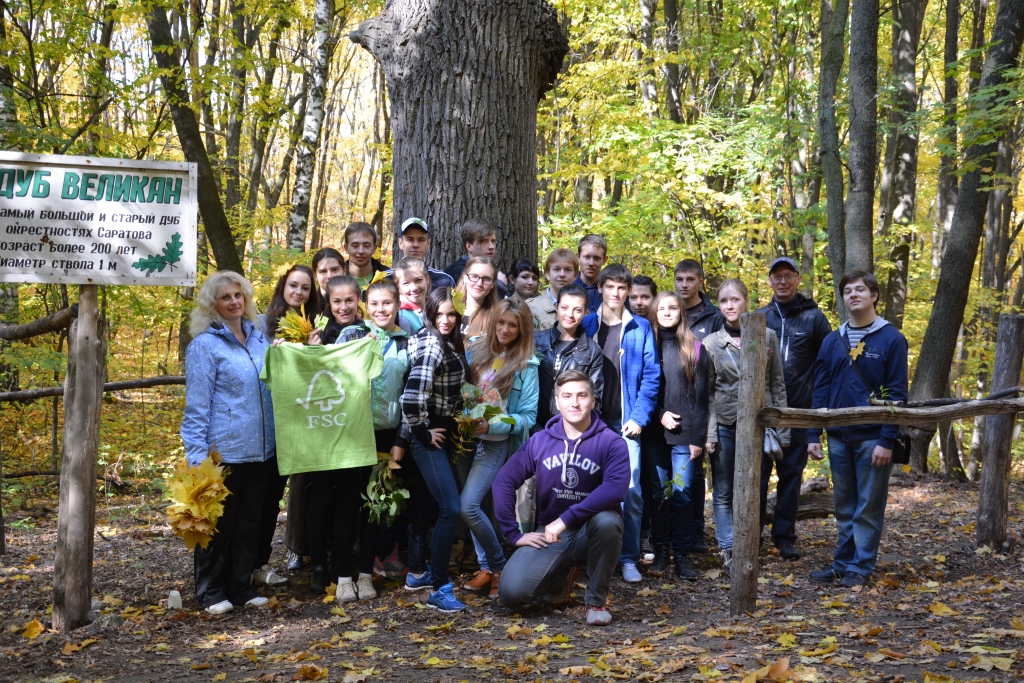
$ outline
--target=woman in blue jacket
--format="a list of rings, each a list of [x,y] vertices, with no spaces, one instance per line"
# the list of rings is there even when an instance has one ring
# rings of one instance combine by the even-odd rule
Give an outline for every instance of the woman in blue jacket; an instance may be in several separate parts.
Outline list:
[[[268,600],[258,595],[251,579],[259,544],[261,514],[268,480],[278,474],[275,455],[275,434],[270,393],[259,378],[269,342],[257,327],[252,285],[243,277],[231,271],[218,271],[202,284],[190,321],[193,338],[186,351],[186,406],[180,431],[189,465],[199,465],[214,448],[220,453],[223,463],[230,466],[225,485],[232,495],[227,496],[216,530],[207,548],[195,547],[194,571],[197,600],[211,615],[231,611],[235,605],[260,606]]]
[[[537,417],[539,394],[538,362],[534,355],[533,317],[528,304],[505,298],[496,305],[488,322],[485,335],[478,339],[467,351],[473,382],[483,393],[483,401],[500,407],[502,414],[488,421],[481,421],[477,431],[479,442],[469,473],[461,494],[461,516],[471,530],[481,569],[464,587],[469,590],[487,590],[490,598],[497,599],[501,573],[506,560],[494,528],[481,506],[498,472],[509,456],[524,443]]]

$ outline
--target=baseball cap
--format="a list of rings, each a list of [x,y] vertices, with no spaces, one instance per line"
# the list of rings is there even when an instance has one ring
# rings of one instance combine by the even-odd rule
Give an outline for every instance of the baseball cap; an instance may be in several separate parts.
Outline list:
[[[401,226],[400,234],[404,235],[407,229],[414,227],[421,229],[429,234],[428,224],[422,219],[415,217],[410,217],[403,222]]]
[[[779,265],[786,265],[788,266],[798,273],[800,272],[799,267],[795,260],[788,257],[780,257],[772,261],[769,268],[769,274],[773,272]]]

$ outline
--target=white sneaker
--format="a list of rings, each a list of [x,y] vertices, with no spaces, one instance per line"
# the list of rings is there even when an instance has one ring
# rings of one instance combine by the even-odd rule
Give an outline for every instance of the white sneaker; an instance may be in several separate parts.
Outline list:
[[[261,607],[265,605],[269,602],[268,598],[262,596],[258,596],[248,600],[245,604],[245,606],[250,607]]]
[[[278,574],[269,564],[265,564],[259,569],[254,571],[252,575],[252,584],[259,585],[275,586],[287,583],[288,579]]]
[[[224,600],[206,608],[207,612],[212,615],[218,615],[234,610],[234,605],[228,600]]]
[[[371,600],[377,597],[377,594],[373,585],[371,575],[360,574],[356,586],[359,600]]]
[[[642,577],[635,564],[629,563],[624,563],[622,566],[622,574],[624,581],[631,583],[637,583],[642,581]]]
[[[348,579],[339,578],[337,582],[336,597],[340,602],[353,602],[358,600],[355,585],[350,578]]]

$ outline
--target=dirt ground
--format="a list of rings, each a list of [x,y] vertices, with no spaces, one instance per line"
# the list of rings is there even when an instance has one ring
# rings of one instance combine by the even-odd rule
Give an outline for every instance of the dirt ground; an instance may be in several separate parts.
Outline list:
[[[244,609],[214,618],[199,610],[193,594],[191,555],[163,522],[161,503],[134,498],[99,511],[95,553],[95,594],[104,614],[97,623],[66,635],[49,630],[56,511],[43,507],[7,515],[7,552],[0,570],[0,680],[7,681],[368,681],[587,680],[598,677],[645,681],[904,681],[1017,680],[1024,677],[1020,650],[1024,633],[1024,560],[1016,549],[1001,555],[974,551],[977,487],[928,477],[905,480],[891,488],[879,568],[871,585],[851,591],[812,584],[807,573],[828,564],[836,536],[834,519],[799,522],[801,560],[789,562],[762,550],[758,612],[745,618],[730,619],[728,580],[715,553],[694,557],[702,577],[693,584],[647,573],[641,585],[614,580],[610,607],[615,619],[608,628],[584,625],[581,588],[569,609],[513,611],[459,591],[471,608],[455,616],[424,609],[425,592],[408,592],[397,582],[377,579],[378,599],[339,606],[307,591],[308,572],[285,572],[292,581],[274,593],[269,607]],[[1022,486],[1011,486],[1010,532],[1019,539],[1022,525]],[[167,592],[177,589],[184,597],[184,610],[166,610]],[[284,567],[280,525],[272,563]]]

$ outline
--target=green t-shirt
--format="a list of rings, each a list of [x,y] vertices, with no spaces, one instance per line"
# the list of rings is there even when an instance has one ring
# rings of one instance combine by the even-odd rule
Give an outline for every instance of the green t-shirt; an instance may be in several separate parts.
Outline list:
[[[339,345],[313,346],[285,343],[268,348],[261,376],[271,393],[274,411],[278,467],[281,475],[375,465],[377,458],[371,403],[371,381],[382,372],[383,359],[379,345],[374,338],[365,338]]]

